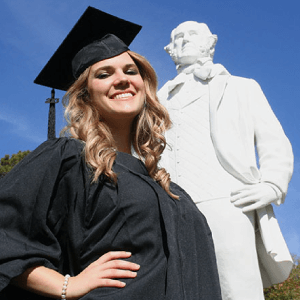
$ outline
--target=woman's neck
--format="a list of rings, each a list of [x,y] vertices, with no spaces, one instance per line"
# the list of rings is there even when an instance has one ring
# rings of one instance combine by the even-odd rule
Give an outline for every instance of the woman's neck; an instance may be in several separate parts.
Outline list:
[[[124,122],[120,122],[120,124],[117,124],[113,126],[109,126],[113,137],[115,141],[116,145],[118,151],[123,152],[130,154],[131,154],[131,128],[132,122],[129,123],[131,124],[124,124]]]

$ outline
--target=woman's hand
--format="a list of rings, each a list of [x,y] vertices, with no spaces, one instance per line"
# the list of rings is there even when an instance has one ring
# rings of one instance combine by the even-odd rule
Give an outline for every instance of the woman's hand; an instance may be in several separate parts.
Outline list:
[[[67,300],[74,300],[83,296],[94,289],[101,287],[113,287],[122,288],[126,284],[116,279],[123,278],[134,278],[138,274],[135,272],[139,270],[140,266],[134,263],[123,260],[130,257],[131,253],[123,251],[113,251],[105,254],[91,264],[78,275],[70,278],[66,291]],[[42,266],[36,266],[28,269],[20,275],[12,279],[11,283],[17,286],[43,296],[56,299],[60,298],[64,280],[64,276],[56,271]]]
[[[123,259],[131,257],[131,253],[122,251],[113,251],[105,254],[99,258],[99,259],[92,263],[78,275],[70,278],[69,281],[66,294],[67,299],[74,300],[79,298],[83,296],[89,292],[97,288],[104,287],[112,287],[123,288],[125,285],[125,283],[116,279],[125,278],[133,278],[137,276],[136,270],[137,272],[139,270],[140,266],[134,263],[123,260]]]
[[[231,193],[231,197],[230,199],[233,204],[238,207],[241,206],[246,206],[241,210],[245,213],[257,209],[264,207],[270,204],[274,201],[278,199],[278,197],[274,189],[269,185],[265,183],[257,183],[259,184],[248,185],[242,189],[236,190]]]

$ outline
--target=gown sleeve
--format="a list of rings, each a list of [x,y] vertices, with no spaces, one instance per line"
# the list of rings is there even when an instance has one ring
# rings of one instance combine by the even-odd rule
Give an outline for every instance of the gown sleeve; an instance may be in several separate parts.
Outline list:
[[[21,274],[28,268],[41,265],[58,271],[61,257],[61,246],[57,238],[60,233],[68,209],[67,203],[67,199],[61,199],[55,195],[58,183],[65,173],[69,172],[80,159],[80,151],[78,151],[78,142],[67,138],[60,138],[46,141],[27,156],[7,174],[4,178],[0,180],[0,292],[9,284],[11,279]]]

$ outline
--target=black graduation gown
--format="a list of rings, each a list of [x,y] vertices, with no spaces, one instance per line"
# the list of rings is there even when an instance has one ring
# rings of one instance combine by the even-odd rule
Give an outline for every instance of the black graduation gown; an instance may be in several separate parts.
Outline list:
[[[56,270],[63,274],[76,275],[106,252],[114,250],[124,250],[132,252],[130,260],[141,265],[136,279],[125,279],[126,288],[99,288],[80,298],[84,300],[104,299],[115,300],[125,299],[138,300],[150,299],[189,300],[199,299],[208,300],[221,300],[219,281],[211,232],[204,217],[183,189],[172,183],[171,188],[174,193],[180,196],[180,200],[174,200],[149,176],[144,164],[136,158],[126,153],[118,153],[113,168],[118,175],[117,186],[102,179],[96,184],[90,184],[91,176],[82,156],[82,144],[76,139],[60,138],[47,141],[26,157],[4,178],[0,180],[0,292],[0,299],[46,299],[9,285],[11,278],[24,272],[27,268],[37,265],[42,265]]]

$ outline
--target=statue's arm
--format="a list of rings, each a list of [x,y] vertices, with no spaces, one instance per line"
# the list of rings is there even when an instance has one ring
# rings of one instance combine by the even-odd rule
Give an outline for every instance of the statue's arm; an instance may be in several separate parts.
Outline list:
[[[281,125],[274,113],[259,85],[256,81],[250,79],[250,89],[251,97],[249,97],[251,112],[253,120],[256,148],[257,149],[259,166],[261,174],[261,181],[267,183],[278,193],[278,189],[281,193],[281,199],[276,203],[278,204],[283,203],[288,188],[288,184],[291,178],[293,170],[293,154],[290,142],[285,134]]]

